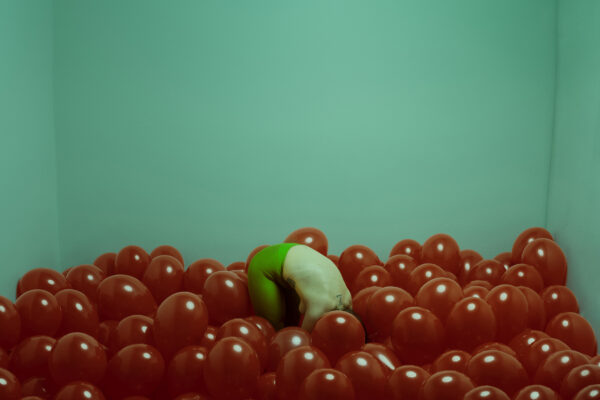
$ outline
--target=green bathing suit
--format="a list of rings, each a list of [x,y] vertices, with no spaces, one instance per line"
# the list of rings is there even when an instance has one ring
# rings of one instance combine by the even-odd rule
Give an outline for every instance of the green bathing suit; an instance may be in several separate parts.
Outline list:
[[[300,320],[299,304],[300,300],[294,289],[283,278],[283,263],[290,248],[297,245],[293,243],[283,243],[265,248],[257,253],[251,261],[248,270],[248,288],[251,301],[256,314],[268,320],[276,330],[292,325],[297,326]]]

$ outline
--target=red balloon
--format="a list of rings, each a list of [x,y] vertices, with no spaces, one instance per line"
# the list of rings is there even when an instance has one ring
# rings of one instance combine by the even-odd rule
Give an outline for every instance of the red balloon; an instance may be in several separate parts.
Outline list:
[[[224,266],[219,261],[208,258],[201,259],[194,262],[188,267],[184,274],[183,285],[184,290],[198,294],[202,294],[204,290],[204,285],[207,279],[212,273],[225,270]]]
[[[562,350],[548,356],[544,362],[538,367],[534,377],[534,382],[540,384],[547,386],[558,391],[564,378],[572,369],[581,365],[588,364],[588,358],[582,353],[572,350]]]
[[[434,264],[427,263],[425,264],[421,264],[410,273],[409,286],[409,292],[414,295],[416,295],[420,288],[426,283],[434,279],[443,277],[447,277],[446,272],[440,267]]]
[[[245,262],[241,261],[236,261],[238,262],[234,262],[228,265],[226,268],[227,271],[234,271],[238,270],[242,271],[246,271],[246,267]]]
[[[246,264],[245,269],[247,271],[251,261],[256,254],[265,248],[269,247],[269,245],[260,245],[253,250],[251,251],[246,260]]]
[[[260,362],[258,357],[252,347],[242,339],[234,337],[228,337],[218,341],[210,351],[206,360],[204,370],[204,377],[207,388],[211,395],[218,398],[235,399],[246,399],[255,391],[260,374]]]
[[[372,286],[361,290],[353,296],[352,302],[352,306],[353,312],[360,317],[362,321],[366,321],[367,314],[367,310],[368,302],[372,294],[379,290],[379,287]]]
[[[423,245],[421,251],[421,263],[433,263],[454,274],[458,275],[460,271],[459,265],[460,259],[460,250],[458,245],[452,237],[446,234],[436,234],[427,239]]]
[[[534,375],[540,365],[542,365],[549,356],[559,351],[565,350],[569,350],[569,347],[563,342],[554,338],[546,337],[548,338],[542,338],[538,340],[530,346],[527,352],[521,355],[521,360],[523,365],[531,376]]]
[[[465,375],[456,371],[441,371],[430,376],[425,383],[422,388],[420,399],[423,400],[463,400],[465,395],[474,388],[473,382]]]
[[[323,315],[316,323],[311,334],[312,340],[312,344],[320,349],[327,357],[331,364],[335,364],[340,357],[348,352],[355,350],[359,350],[365,343],[365,333],[360,321],[350,313],[343,311],[331,311]]]
[[[105,279],[106,275],[100,268],[94,265],[80,265],[70,269],[70,270],[66,277],[67,281],[73,289],[77,290],[85,294],[89,299],[91,301],[95,303],[97,300],[97,288],[101,282]]]
[[[55,384],[50,378],[44,377],[33,377],[22,381],[21,387],[21,395],[28,397],[24,397],[20,400],[28,399],[32,400],[45,399],[52,399],[56,393],[58,389]]]
[[[21,333],[21,318],[17,309],[13,303],[8,299],[0,295],[0,348],[11,349],[14,345],[18,343]]]
[[[323,232],[316,228],[307,227],[305,228],[301,228],[295,231],[288,235],[284,242],[287,243],[295,243],[305,245],[310,247],[317,251],[326,256],[328,248],[328,242],[327,238]]]
[[[339,269],[339,256],[331,254],[327,255],[327,256]]]
[[[105,278],[98,287],[98,311],[102,319],[120,320],[130,315],[134,315],[138,314],[152,316],[156,311],[156,303],[151,293],[145,285],[137,279],[128,275],[118,274]]]
[[[496,319],[493,310],[484,300],[474,297],[469,297],[462,300],[455,304],[448,317],[446,323],[446,331],[448,343],[459,349],[469,351],[481,344],[488,342],[493,341],[496,336]]]
[[[512,356],[502,351],[496,350],[487,350],[473,356],[470,360],[467,366],[467,375],[478,385],[490,385],[500,389],[510,396],[529,384],[529,379],[527,373],[524,368],[518,360]]]
[[[387,287],[379,289],[371,295],[368,301],[365,322],[369,338],[374,341],[382,341],[391,335],[393,322],[397,314],[406,308],[414,305],[414,300],[410,294],[404,290],[396,287]]]
[[[134,344],[126,347],[118,351],[109,361],[105,382],[105,389],[109,398],[127,395],[149,395],[156,389],[161,382],[165,371],[165,363],[163,357],[157,349],[151,346],[144,344]]]
[[[62,388],[58,393],[55,398],[55,400],[106,400],[101,390],[95,386],[89,383],[85,382],[72,382]]]
[[[485,259],[480,261],[472,267],[467,276],[466,281],[471,282],[476,280],[480,280],[489,282],[493,287],[499,284],[503,275],[506,271],[503,265],[499,261],[495,260],[487,260]]]
[[[452,370],[464,373],[466,372],[467,364],[471,358],[470,354],[464,351],[460,350],[449,350],[441,355],[432,363],[431,368],[431,372],[434,373],[447,370]]]
[[[180,349],[186,346],[199,343],[202,339],[208,325],[208,312],[203,300],[198,296],[189,292],[180,292],[170,296],[162,302],[157,311],[154,323],[154,336],[155,342],[164,356],[168,359]]]
[[[22,294],[16,301],[15,305],[21,320],[21,333],[22,337],[26,337],[36,335],[41,335],[54,336],[57,332],[60,326],[62,319],[62,312],[57,300],[51,293],[41,289],[33,289]]]
[[[498,322],[497,338],[501,341],[507,343],[516,335],[527,328],[528,318],[528,302],[523,292],[514,286],[504,284],[497,286],[491,290],[486,298],[487,303],[490,305]]]
[[[566,258],[560,247],[552,239],[536,239],[525,247],[522,256],[522,262],[534,266],[543,278],[545,286],[556,285],[565,285],[567,274],[567,263]]]
[[[116,329],[118,325],[119,321],[113,320],[105,320],[100,323],[99,327],[99,331],[98,338],[99,342],[111,350],[114,350],[115,345],[114,342],[114,337]]]
[[[502,252],[495,256],[494,259],[498,261],[504,266],[505,270],[508,270],[512,265],[511,259],[512,257],[512,253],[510,252]]]
[[[596,384],[594,385],[590,385],[583,389],[575,396],[573,400],[593,400],[600,399],[600,384]]]
[[[172,294],[180,291],[183,283],[184,269],[182,264],[174,257],[166,255],[160,255],[153,258],[149,264],[143,276],[142,282],[146,285],[154,297],[158,305],[166,298]]]
[[[334,368],[340,371],[346,375],[351,381],[354,388],[355,396],[355,400],[364,400],[371,399],[376,400],[385,399],[386,393],[386,382],[387,378],[384,369],[376,358],[370,354],[364,351],[354,351],[348,353],[338,360]]]
[[[101,255],[95,260],[93,264],[102,270],[106,276],[114,275],[115,271],[115,262],[117,254],[110,252],[109,253],[105,253]]]
[[[19,382],[15,376],[9,371],[0,367],[0,399],[5,400],[19,400],[21,397],[21,387]]]
[[[490,291],[485,287],[476,285],[472,285],[463,289],[463,293],[464,297],[477,297],[481,299],[485,299]]]
[[[323,352],[314,346],[304,346],[290,351],[282,357],[277,368],[276,390],[279,399],[297,399],[302,382],[313,370],[324,368],[330,368],[330,364]]]
[[[182,266],[185,265],[184,260],[181,254],[175,247],[168,245],[162,245],[157,247],[151,252],[150,257],[152,259],[159,256],[164,255],[170,256],[175,258],[179,261]]]
[[[394,370],[388,379],[387,388],[393,400],[410,400],[417,399],[421,389],[425,382],[430,376],[428,372],[419,366],[409,365],[405,365]]]
[[[47,336],[33,336],[25,339],[16,346],[10,354],[9,363],[9,369],[21,380],[36,376],[49,376],[48,364],[48,360],[56,341],[55,339]]]
[[[252,323],[240,318],[235,318],[224,323],[217,331],[217,341],[226,337],[237,337],[242,339],[252,346],[260,360],[261,367],[261,371],[266,367],[267,359],[267,340],[259,329]]]
[[[7,369],[8,367],[9,360],[9,356],[7,352],[2,348],[0,346],[0,368],[2,368]]]
[[[116,327],[112,338],[115,350],[115,352],[131,344],[146,344],[154,346],[155,345],[153,328],[154,322],[152,318],[141,315],[131,315],[121,320]]]
[[[554,390],[542,385],[531,385],[522,389],[516,396],[513,400],[561,400]]]
[[[515,286],[524,286],[529,288],[539,293],[544,287],[544,283],[542,277],[535,267],[525,264],[517,264],[512,266],[502,275],[501,282]]]
[[[99,383],[102,379],[106,371],[107,363],[107,358],[101,344],[92,337],[86,334],[78,332],[68,334],[57,340],[48,360],[48,365],[54,382],[60,385],[64,385],[71,382],[80,380],[95,384]]]
[[[509,344],[515,353],[517,358],[522,362],[525,368],[524,358],[528,353],[534,343],[541,339],[549,337],[544,331],[527,329],[514,337]]]
[[[598,355],[596,356],[591,358],[590,363],[590,364],[594,364],[600,366],[600,355]]]
[[[99,319],[97,311],[86,295],[79,291],[72,289],[64,289],[56,294],[55,297],[62,311],[62,321],[58,332],[62,335],[72,332],[82,332],[97,338],[99,331]]]
[[[376,254],[368,247],[361,245],[353,245],[344,250],[340,256],[339,263],[339,268],[343,278],[347,286],[351,286],[361,270],[368,266],[375,265],[382,265],[382,263]]]
[[[469,272],[479,261],[483,260],[483,258],[478,252],[469,249],[465,249],[460,251],[459,256],[459,271],[457,275],[461,284],[464,285]]]
[[[552,337],[560,339],[574,350],[578,351],[591,356],[597,355],[597,341],[593,329],[587,320],[580,315],[572,312],[566,312],[556,315],[548,324],[545,331]]]
[[[393,285],[402,288],[406,290],[410,290],[410,274],[418,265],[416,261],[411,257],[407,255],[398,254],[390,257],[384,265],[384,269],[390,274],[391,280]]]
[[[304,380],[300,388],[299,400],[353,400],[355,397],[352,383],[348,377],[343,373],[337,370],[329,368],[325,368],[315,370],[308,375]]]
[[[415,298],[417,305],[430,310],[444,323],[453,306],[463,298],[463,292],[460,286],[454,281],[448,278],[436,278],[425,283],[419,290]]]
[[[66,278],[68,274],[73,267],[70,267],[66,269],[62,272],[62,275]]]
[[[394,349],[399,358],[406,363],[412,363],[423,364],[431,362],[440,355],[445,348],[445,334],[443,325],[437,317],[429,310],[419,307],[409,307],[399,312],[393,321],[391,338]]]
[[[389,254],[389,259],[397,255],[410,256],[415,262],[420,263],[421,245],[417,241],[410,239],[405,239],[396,243],[392,249]]]
[[[123,248],[117,254],[115,260],[115,274],[120,274],[129,275],[141,280],[149,264],[151,259],[147,252],[142,247],[131,245]]]
[[[543,301],[539,294],[534,291],[528,287],[518,286],[519,290],[525,295],[528,305],[528,313],[527,324],[528,328],[537,329],[543,329],[546,324],[546,316]]]
[[[373,265],[362,269],[356,277],[352,286],[352,293],[356,293],[365,288],[373,286],[382,287],[391,285],[392,283],[391,277],[387,270],[382,267],[377,265]]]
[[[485,343],[481,345],[474,349],[471,355],[473,356],[482,352],[490,350],[494,350],[503,352],[513,357],[517,358],[517,354],[512,348],[505,344],[497,342],[488,342],[490,343]]]
[[[596,365],[582,365],[575,368],[570,371],[563,380],[560,391],[561,396],[565,399],[571,399],[581,390],[588,386],[595,384],[600,384],[600,367]]]
[[[552,240],[553,238],[552,236],[546,229],[538,227],[532,227],[524,231],[518,236],[513,245],[511,255],[511,263],[514,265],[522,262],[522,255],[523,251],[527,245],[537,239],[546,238]]]
[[[378,360],[382,367],[387,377],[397,368],[401,365],[400,361],[391,348],[379,343],[367,343],[359,349],[370,354]]]
[[[215,327],[211,326],[207,326],[205,333],[200,343],[200,345],[204,347],[208,350],[212,349],[212,348],[216,342],[217,335],[218,329]]]
[[[268,362],[267,371],[275,371],[282,357],[290,351],[301,346],[307,346],[311,344],[311,337],[309,333],[301,328],[293,327],[287,327],[278,331],[273,337],[268,346]]]
[[[203,373],[208,353],[207,348],[195,345],[187,346],[179,350],[173,357],[169,363],[166,372],[166,382],[170,395],[174,397],[189,392],[205,392],[206,389],[203,377]]]
[[[210,400],[209,398],[201,394],[195,393],[186,393],[175,398],[174,400]],[[126,400],[128,399],[123,399]],[[143,399],[138,399],[141,400]]]
[[[487,400],[510,400],[507,394],[501,390],[495,387],[491,386],[480,386],[475,388],[470,391],[464,396],[464,400],[476,400],[480,399]]]
[[[203,297],[208,309],[211,323],[216,325],[220,325],[229,320],[235,318],[243,318],[251,315],[251,305],[247,285],[236,276],[233,272],[225,271],[219,271],[210,275],[207,279],[204,286]]]
[[[260,376],[257,386],[256,395],[256,400],[277,400],[276,383],[276,373],[270,372]]]
[[[483,287],[489,291],[489,290],[493,289],[494,285],[487,281],[481,280],[474,280],[464,285],[464,289],[466,289],[475,286]]]
[[[544,307],[546,312],[546,317],[548,321],[558,314],[565,312],[570,312],[579,313],[579,307],[577,299],[571,290],[565,286],[559,285],[554,285],[546,288],[541,294],[542,299],[544,303]]]
[[[258,328],[265,338],[268,344],[275,333],[275,330],[269,321],[262,317],[255,315],[245,318],[245,320],[253,324]]]
[[[37,268],[29,271],[21,278],[20,282],[22,293],[26,292],[33,289],[41,289],[49,292],[53,294],[57,293],[59,291],[70,287],[65,277],[60,273],[54,270],[46,268]]]

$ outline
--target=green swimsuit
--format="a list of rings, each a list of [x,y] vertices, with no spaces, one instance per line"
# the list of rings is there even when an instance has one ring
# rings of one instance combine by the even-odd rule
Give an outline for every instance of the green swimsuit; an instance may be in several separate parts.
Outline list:
[[[300,300],[296,292],[283,278],[283,263],[290,248],[297,245],[293,243],[284,243],[267,247],[256,254],[251,261],[248,270],[248,287],[251,300],[255,313],[267,319],[273,326],[277,330],[290,325],[298,325],[300,318],[299,306]]]

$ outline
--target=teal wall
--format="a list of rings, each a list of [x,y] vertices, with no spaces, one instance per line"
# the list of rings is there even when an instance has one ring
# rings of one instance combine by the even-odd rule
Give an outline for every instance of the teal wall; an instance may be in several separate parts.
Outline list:
[[[58,262],[58,234],[55,145],[53,110],[53,21],[52,4],[48,1],[32,1],[6,0],[0,2],[0,253],[0,295],[13,296],[17,279],[30,268],[40,266],[56,267]]]
[[[90,2],[60,0],[55,7],[56,101],[61,249],[63,266],[91,261],[98,254],[135,242],[148,248],[167,242],[180,248],[188,260],[212,256],[226,263],[242,259],[258,244],[281,242],[288,232],[302,226],[318,226],[328,234],[334,254],[357,242],[373,247],[383,258],[396,241],[409,236],[421,241],[438,232],[451,233],[464,248],[475,248],[488,257],[509,249],[515,236],[526,227],[545,224],[554,100],[556,19],[554,3],[546,0],[374,1],[255,1],[251,2],[183,1],[112,1]]]
[[[548,210],[548,226],[566,253],[570,265],[568,285],[574,289],[585,317],[598,329],[600,325],[600,299],[598,295],[600,276],[598,270],[600,254],[600,90],[600,2],[593,0],[561,0],[559,6],[560,11],[558,51],[558,83],[554,137]]]

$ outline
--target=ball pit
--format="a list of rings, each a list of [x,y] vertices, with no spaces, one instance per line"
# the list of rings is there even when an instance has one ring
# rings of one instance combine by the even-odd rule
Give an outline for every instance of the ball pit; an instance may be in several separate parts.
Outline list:
[[[518,235],[511,250],[485,260],[476,250],[462,249],[450,235],[436,233],[422,244],[412,239],[400,240],[391,250],[385,262],[365,245],[351,245],[339,255],[328,254],[328,238],[317,228],[302,228],[289,234],[284,241],[304,244],[329,257],[338,267],[353,295],[353,313],[332,310],[321,317],[310,333],[296,326],[276,331],[267,320],[254,314],[248,292],[247,267],[253,256],[265,246],[258,246],[243,260],[226,266],[208,257],[186,265],[177,248],[165,245],[148,252],[137,245],[99,255],[93,263],[66,268],[64,274],[47,268],[31,269],[17,282],[15,303],[0,295],[0,399],[115,400],[226,400],[333,400],[548,399],[578,400],[600,398],[600,363],[595,332],[580,314],[576,295],[567,286],[567,259],[549,232],[535,226]]]

